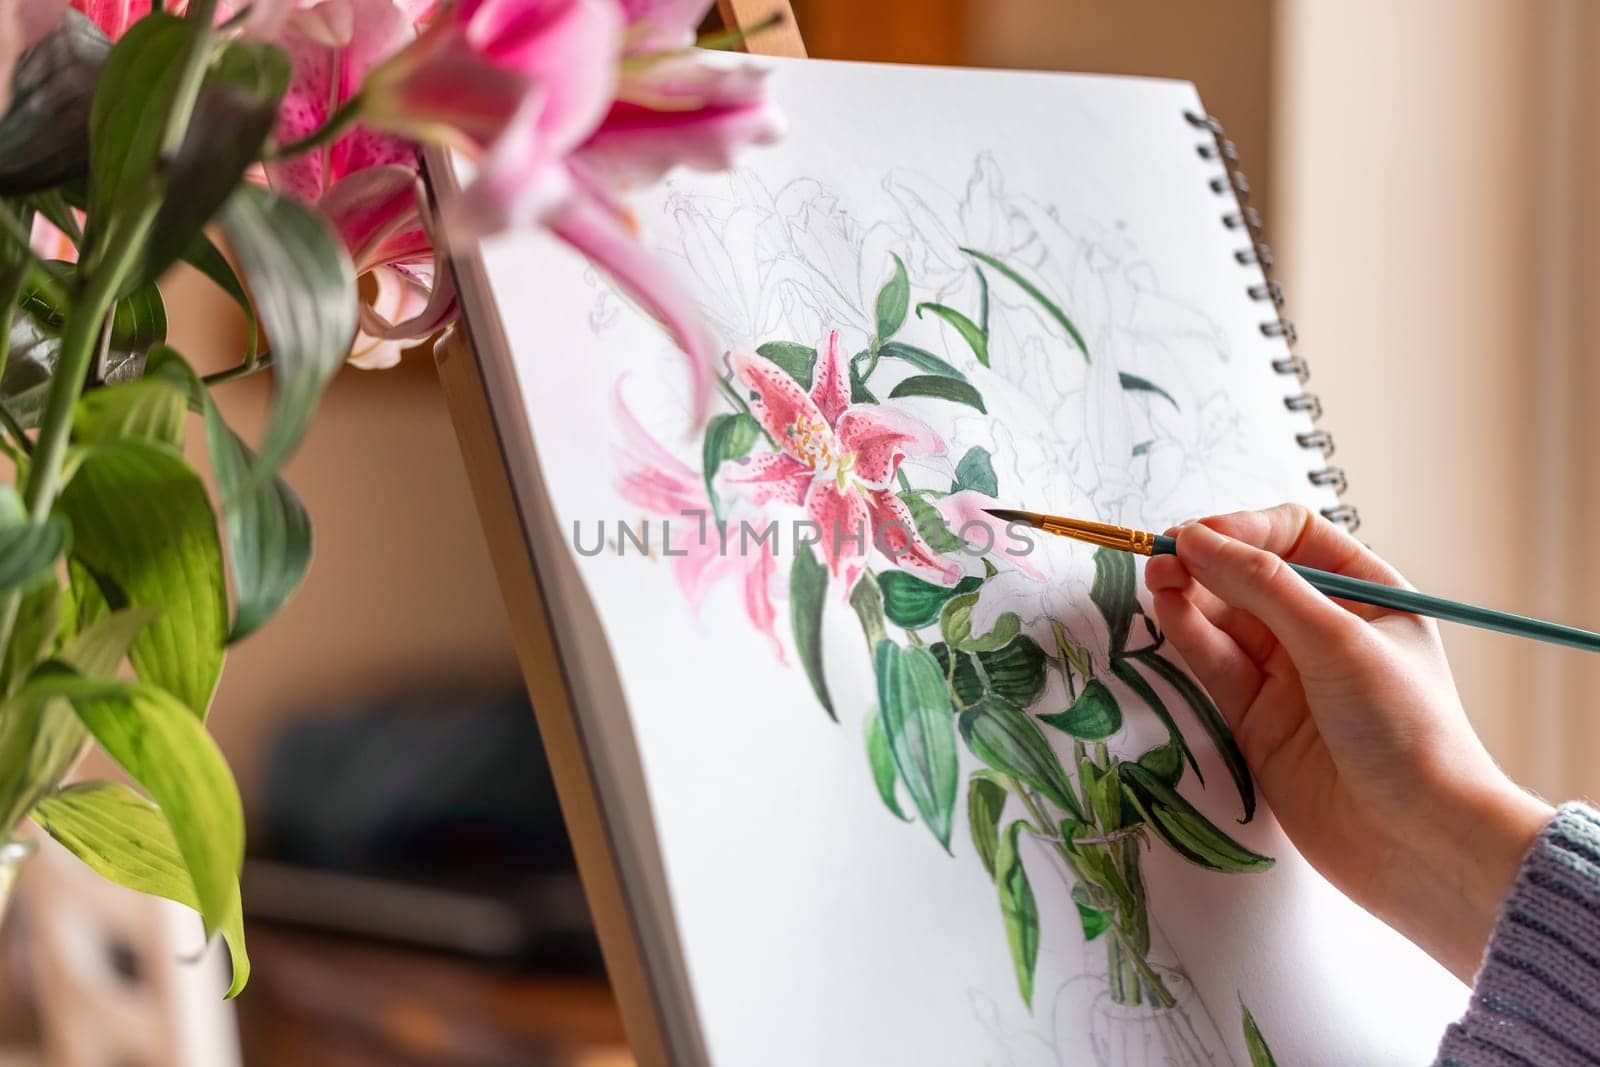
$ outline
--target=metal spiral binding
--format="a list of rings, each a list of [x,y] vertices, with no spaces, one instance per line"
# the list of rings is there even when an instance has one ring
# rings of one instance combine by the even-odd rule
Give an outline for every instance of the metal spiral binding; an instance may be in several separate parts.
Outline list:
[[[1210,134],[1211,140],[1195,146],[1201,159],[1222,165],[1223,173],[1208,180],[1213,194],[1236,199],[1237,208],[1220,216],[1223,226],[1248,238],[1248,244],[1234,252],[1235,261],[1244,266],[1259,265],[1267,280],[1247,287],[1249,299],[1270,305],[1272,317],[1258,325],[1263,336],[1283,339],[1291,351],[1289,355],[1271,362],[1274,373],[1294,377],[1301,386],[1309,379],[1309,367],[1303,358],[1292,351],[1298,337],[1293,324],[1279,313],[1285,301],[1281,287],[1270,278],[1273,261],[1271,249],[1261,239],[1262,221],[1258,213],[1245,203],[1250,193],[1249,183],[1237,168],[1238,155],[1234,144],[1226,138],[1222,124],[1208,115],[1186,110],[1183,115],[1189,124]],[[1344,470],[1330,465],[1308,472],[1308,479],[1314,486],[1330,488],[1338,495],[1344,494],[1348,482]],[[1322,405],[1317,395],[1302,390],[1283,399],[1287,410],[1306,413],[1313,421],[1322,416]],[[1334,452],[1333,438],[1327,430],[1319,428],[1295,436],[1300,448],[1318,451],[1325,459]],[[1323,516],[1353,532],[1360,525],[1359,512],[1351,504],[1342,503],[1322,510]]]

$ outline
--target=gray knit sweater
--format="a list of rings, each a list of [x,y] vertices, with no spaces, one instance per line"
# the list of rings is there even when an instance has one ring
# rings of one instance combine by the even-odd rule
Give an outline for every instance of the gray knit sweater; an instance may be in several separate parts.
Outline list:
[[[1600,1065],[1600,815],[1583,804],[1564,804],[1528,853],[1489,943],[1466,1015],[1449,1027],[1440,1046],[1436,1067],[1507,1067]]]

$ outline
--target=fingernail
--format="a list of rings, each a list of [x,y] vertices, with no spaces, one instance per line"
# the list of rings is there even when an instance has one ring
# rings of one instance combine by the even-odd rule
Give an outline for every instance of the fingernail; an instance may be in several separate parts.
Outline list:
[[[1185,527],[1180,536],[1181,556],[1191,563],[1203,569],[1208,568],[1216,563],[1225,540],[1222,536],[1204,525],[1194,524]]]

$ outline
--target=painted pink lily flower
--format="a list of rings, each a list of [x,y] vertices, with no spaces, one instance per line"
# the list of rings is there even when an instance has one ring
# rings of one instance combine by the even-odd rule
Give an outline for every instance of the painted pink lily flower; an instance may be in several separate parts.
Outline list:
[[[314,204],[339,234],[365,284],[359,330],[348,362],[363,369],[395,366],[404,347],[430,335],[453,318],[457,307],[447,271],[441,271],[425,225],[425,200],[417,148],[408,141],[357,126],[316,150],[266,165],[269,184]],[[371,68],[415,38],[414,23],[432,8],[432,0],[302,0],[284,15],[275,40],[291,57],[294,72],[281,109],[276,135],[280,143],[290,143],[320,128],[335,110],[352,97]]]
[[[967,489],[952,493],[938,500],[935,507],[950,529],[966,546],[976,574],[982,575],[982,557],[992,555],[1008,561],[1033,580],[1046,581],[1046,575],[1030,560],[1029,555],[1036,542],[1031,538],[1014,537],[1008,522],[988,513],[987,508],[1004,506],[1000,501],[975,490]]]
[[[672,522],[674,531],[694,527],[689,536],[672,535],[671,568],[681,591],[697,614],[708,591],[718,582],[733,577],[742,585],[745,610],[752,625],[769,639],[780,662],[787,661],[775,628],[776,612],[769,592],[776,565],[772,539],[757,542],[755,552],[743,554],[744,543],[731,533],[725,547],[710,519],[712,508],[703,477],[674,456],[642,427],[622,398],[622,380],[617,381],[612,394],[612,412],[622,437],[614,453],[621,471],[616,488],[624,500]],[[760,530],[766,528],[765,516],[746,514],[744,519]]]
[[[371,126],[416,139],[449,145],[475,159],[476,172],[461,196],[445,206],[444,229],[452,239],[470,239],[517,225],[542,224],[603,269],[662,325],[688,358],[701,416],[714,384],[712,344],[685,289],[637,240],[635,222],[619,198],[627,187],[658,178],[673,166],[724,169],[739,146],[775,140],[782,126],[763,92],[763,73],[751,65],[716,62],[688,47],[710,0],[461,0],[408,47],[373,71],[363,90],[362,115]]]
[[[754,392],[750,410],[781,450],[725,463],[718,474],[719,482],[744,493],[755,505],[775,502],[802,507],[819,529],[822,555],[847,597],[864,567],[869,549],[875,547],[903,569],[938,584],[952,585],[963,576],[959,565],[935,552],[923,539],[907,506],[891,489],[900,464],[907,457],[943,455],[943,441],[922,422],[878,404],[851,404],[847,367],[836,330],[827,332],[819,345],[813,387],[809,395],[786,371],[752,351],[736,349],[731,358],[739,382]]]

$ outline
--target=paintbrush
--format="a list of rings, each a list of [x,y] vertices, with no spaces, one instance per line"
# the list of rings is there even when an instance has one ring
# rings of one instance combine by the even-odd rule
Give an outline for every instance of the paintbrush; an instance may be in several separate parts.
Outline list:
[[[1495,631],[1593,651],[1600,651],[1600,634],[1564,625],[1491,609],[1290,563],[1291,567],[1317,589],[1330,597],[1407,612]],[[1019,510],[996,508],[985,511],[1009,522],[1020,523],[1050,533],[1097,545],[1146,556],[1177,554],[1175,537],[1108,524]]]

